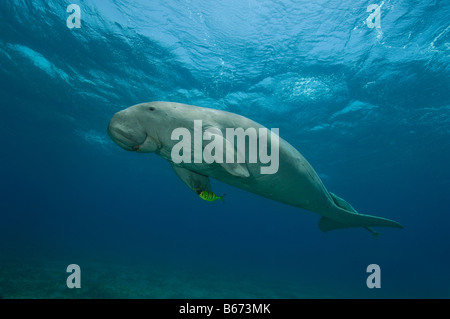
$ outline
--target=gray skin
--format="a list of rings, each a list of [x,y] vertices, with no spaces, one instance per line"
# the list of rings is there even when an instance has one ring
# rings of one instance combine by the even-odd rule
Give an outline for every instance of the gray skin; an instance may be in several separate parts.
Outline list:
[[[193,137],[194,120],[202,120],[203,131],[211,127],[220,128],[224,139],[224,146],[228,143],[226,139],[226,128],[255,128],[257,132],[263,126],[245,117],[232,113],[224,111],[171,102],[149,102],[135,105],[116,113],[109,122],[108,133],[112,140],[125,150],[141,153],[153,152],[170,162],[175,172],[185,184],[198,194],[202,191],[211,191],[209,177],[270,199],[317,213],[323,216],[319,222],[319,228],[323,231],[352,227],[363,227],[378,235],[368,227],[377,226],[404,228],[398,223],[388,219],[358,213],[346,201],[327,191],[324,185],[312,167],[302,155],[289,143],[279,137],[279,170],[274,174],[261,174],[260,167],[270,165],[259,163],[249,163],[248,150],[246,150],[246,163],[194,163],[193,158],[191,163],[184,163],[176,164],[172,161],[171,154],[172,148],[180,141],[171,139],[172,131],[177,128],[187,128]],[[204,148],[210,141],[203,141]],[[214,138],[221,138],[216,134]]]

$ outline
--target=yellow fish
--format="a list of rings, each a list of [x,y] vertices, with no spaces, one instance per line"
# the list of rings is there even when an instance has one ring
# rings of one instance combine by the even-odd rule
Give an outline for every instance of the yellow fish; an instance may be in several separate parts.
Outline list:
[[[218,196],[212,192],[206,191],[202,191],[199,195],[202,199],[208,201],[213,202],[218,199],[222,200],[223,203],[223,197],[226,195]]]

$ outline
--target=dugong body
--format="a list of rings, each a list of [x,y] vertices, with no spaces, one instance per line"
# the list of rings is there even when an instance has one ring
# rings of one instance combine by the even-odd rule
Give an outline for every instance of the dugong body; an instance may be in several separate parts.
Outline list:
[[[263,126],[245,117],[225,111],[171,102],[151,102],[134,105],[115,114],[109,124],[108,133],[112,140],[126,150],[141,153],[153,152],[170,162],[173,168],[182,181],[198,194],[203,191],[211,191],[209,177],[273,200],[314,212],[323,216],[319,223],[319,227],[323,232],[339,228],[380,226],[402,228],[400,224],[394,221],[384,218],[360,214],[346,201],[327,191],[323,183],[307,160],[291,145],[281,138],[278,139],[279,161],[278,170],[272,174],[261,174],[261,167],[265,166],[260,161],[250,162],[247,149],[244,163],[208,163],[204,161],[197,163],[193,160],[189,162],[174,163],[172,149],[179,141],[173,138],[172,133],[178,128],[184,128],[194,135],[194,120],[201,120],[203,133],[213,132],[214,139],[224,139],[224,145],[229,145],[230,141],[226,140],[226,128],[256,129],[258,141],[261,137],[260,130]],[[223,134],[215,134],[210,128],[219,129]],[[268,144],[273,143],[273,139],[268,138]],[[202,149],[208,144],[203,141]]]

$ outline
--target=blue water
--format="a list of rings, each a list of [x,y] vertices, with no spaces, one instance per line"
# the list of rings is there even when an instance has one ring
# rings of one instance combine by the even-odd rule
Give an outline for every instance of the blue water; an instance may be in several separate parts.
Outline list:
[[[450,2],[385,0],[381,7],[380,28],[369,28],[366,8],[374,1],[202,0],[153,0],[49,1],[3,0],[0,4],[0,189],[0,298],[40,297],[229,298],[450,298],[450,212],[448,202],[450,191]],[[211,181],[216,194],[226,193],[225,203],[202,201],[177,178],[168,163],[155,155],[125,152],[110,140],[105,130],[114,112],[138,103],[157,100],[177,102],[237,112],[270,128],[279,128],[280,135],[298,149],[313,166],[329,190],[348,200],[359,212],[393,219],[404,225],[405,229],[377,229],[383,233],[374,239],[365,229],[345,229],[322,234],[317,225],[319,215],[262,198],[216,181]],[[79,264],[82,271],[82,287],[75,296],[66,286],[66,265]],[[66,8],[71,2],[81,5],[81,28],[68,29]],[[381,271],[381,289],[366,287],[368,264],[379,264]],[[148,280],[148,285],[131,275],[138,272]],[[120,284],[110,273],[122,274]],[[91,270],[97,274],[95,281],[90,275]]]

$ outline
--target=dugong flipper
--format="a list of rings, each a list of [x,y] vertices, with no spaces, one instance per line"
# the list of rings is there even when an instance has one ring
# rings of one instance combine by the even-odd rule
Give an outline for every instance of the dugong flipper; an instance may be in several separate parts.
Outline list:
[[[179,178],[190,188],[199,195],[203,191],[211,191],[209,176],[202,175],[171,163],[172,167]]]
[[[364,227],[376,235],[369,227],[388,227],[403,228],[399,223],[385,218],[360,214],[343,199],[327,191],[320,178],[305,158],[290,144],[271,131],[271,139],[264,132],[268,130],[258,123],[239,115],[224,111],[171,102],[150,102],[132,106],[115,114],[108,125],[108,133],[112,140],[126,150],[141,153],[153,152],[170,162],[175,172],[185,184],[198,194],[203,191],[211,191],[209,177],[273,200],[304,209],[320,214],[319,228],[323,231],[353,227]],[[275,172],[268,173],[266,159],[251,160],[251,145],[244,149],[235,146],[234,137],[230,139],[225,133],[229,130],[245,132],[244,139],[252,137],[256,139],[253,150],[258,146],[258,150],[270,148],[272,155],[272,146],[276,145],[277,163]],[[188,162],[180,162],[173,158],[173,151],[179,143],[175,133],[177,130],[194,137],[194,147],[183,151],[183,157],[187,158]],[[195,155],[197,149],[202,155],[207,149],[212,150],[211,143],[216,146],[214,156],[223,151],[232,158],[242,158],[238,161],[198,161]],[[196,137],[200,136],[200,144],[195,144]],[[201,128],[196,128],[196,122],[201,122]]]

